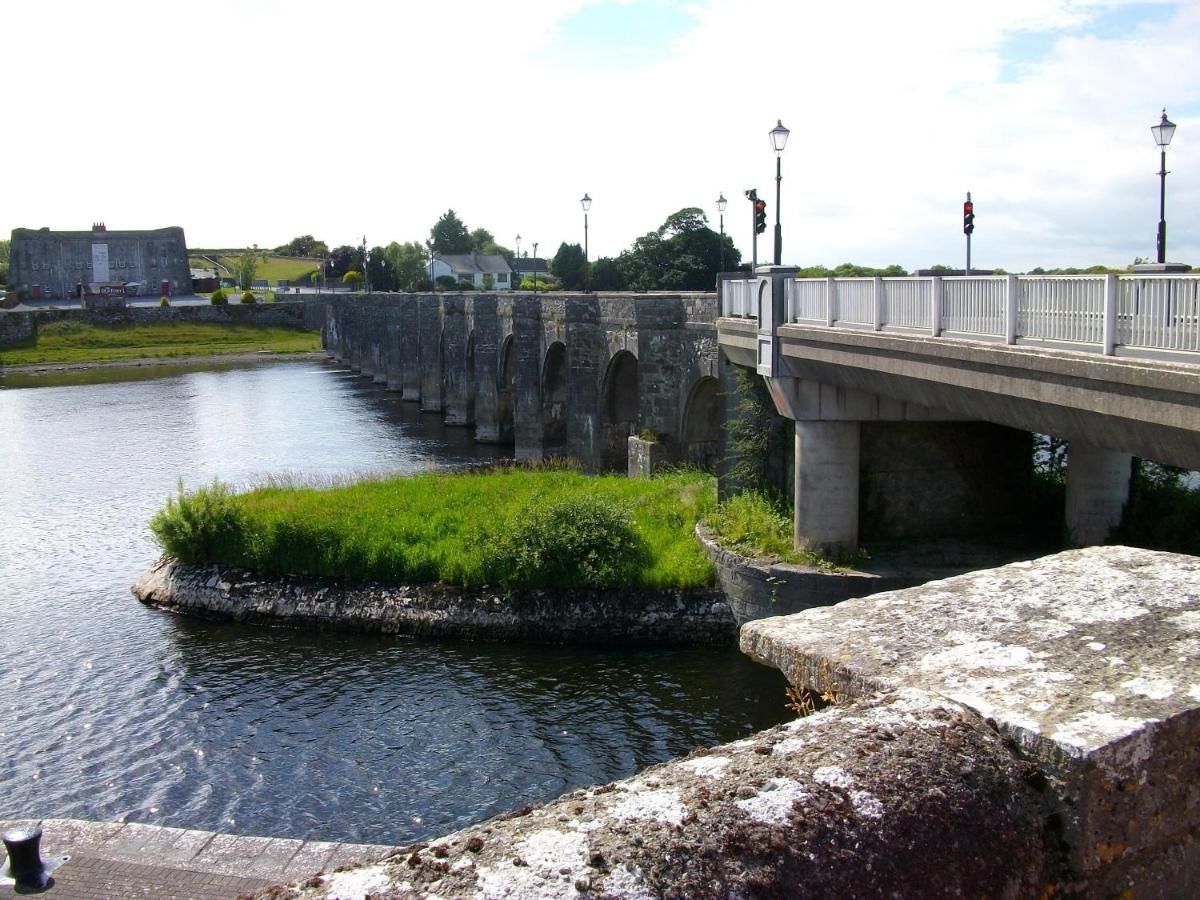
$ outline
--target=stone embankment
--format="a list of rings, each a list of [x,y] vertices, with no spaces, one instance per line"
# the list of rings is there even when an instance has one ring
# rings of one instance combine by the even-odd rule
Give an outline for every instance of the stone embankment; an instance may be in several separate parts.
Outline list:
[[[261,897],[517,898],[936,897],[1196,897],[1200,891],[1200,558],[1113,546],[1076,551],[748,624],[742,628],[742,649],[783,671],[795,686],[823,694],[834,706],[786,725],[647,770],[629,780],[572,794],[396,853],[385,862],[268,889]]]
[[[632,642],[649,644],[718,645],[736,643],[736,626],[731,611],[719,593],[711,590],[613,591],[557,590],[504,591],[437,585],[388,585],[299,576],[265,577],[236,568],[188,566],[166,556],[140,578],[131,590],[142,602],[174,612],[215,619],[337,630],[364,631],[425,638],[582,643]]]

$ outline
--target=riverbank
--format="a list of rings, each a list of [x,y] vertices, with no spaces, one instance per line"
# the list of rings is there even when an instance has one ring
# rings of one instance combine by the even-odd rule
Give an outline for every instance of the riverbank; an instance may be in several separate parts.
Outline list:
[[[196,354],[183,356],[145,357],[103,361],[86,361],[13,365],[0,364],[0,376],[20,376],[98,370],[108,370],[175,367],[201,367],[216,364],[240,364],[275,360],[324,362],[329,358],[323,350],[310,350],[288,352],[260,350],[239,352]]]
[[[621,591],[565,589],[496,591],[486,588],[461,588],[442,584],[396,585],[304,576],[283,576],[264,579],[255,573],[231,567],[191,566],[164,557],[131,587],[139,601],[164,610],[212,620],[343,631],[355,631],[417,638],[548,643],[729,646],[737,641],[736,621],[720,593],[712,589]]]

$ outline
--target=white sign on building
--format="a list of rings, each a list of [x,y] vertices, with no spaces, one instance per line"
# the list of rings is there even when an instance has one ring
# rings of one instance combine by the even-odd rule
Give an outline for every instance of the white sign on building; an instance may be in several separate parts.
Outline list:
[[[91,247],[92,257],[92,282],[97,283],[106,283],[110,281],[108,244],[104,243],[93,243]]]

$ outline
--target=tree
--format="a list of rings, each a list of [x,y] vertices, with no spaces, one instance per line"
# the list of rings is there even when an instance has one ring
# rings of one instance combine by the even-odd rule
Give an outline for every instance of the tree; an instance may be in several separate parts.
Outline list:
[[[712,290],[723,258],[726,270],[736,269],[740,262],[740,254],[728,234],[724,238],[724,247],[722,253],[722,237],[707,226],[707,218],[700,208],[683,208],[670,215],[658,229],[637,239],[632,247],[618,257],[617,264],[627,287],[637,291],[660,290]]]
[[[480,227],[470,231],[471,248],[470,252],[479,254],[483,254],[488,252],[485,248],[495,245],[494,235],[486,229]]]
[[[342,277],[342,283],[355,289],[364,282],[364,276],[356,270],[349,270]]]
[[[287,244],[275,249],[275,253],[281,256],[314,258],[327,257],[329,253],[327,245],[322,241],[317,240],[311,235],[303,235],[293,239]]]
[[[258,269],[260,257],[257,244],[250,248],[246,248],[234,263],[234,273],[239,287],[243,290],[247,290],[251,287]]]
[[[10,240],[0,240],[0,284],[7,284],[10,259],[11,245]]]
[[[462,221],[452,209],[448,209],[446,213],[441,216],[430,231],[430,240],[433,251],[439,254],[467,254],[472,252],[473,242],[471,235]]]
[[[416,242],[407,242],[402,244],[392,241],[384,251],[392,271],[397,291],[412,291],[419,290],[423,284],[427,283],[429,271],[427,264],[428,258],[424,248]]]
[[[620,291],[625,290],[626,285],[623,273],[617,260],[611,257],[602,257],[590,265],[590,286],[593,291]]]
[[[398,289],[394,270],[388,257],[385,248],[377,246],[371,249],[366,274],[368,283],[373,291],[394,291]]]
[[[551,272],[558,278],[563,289],[568,290],[582,290],[584,286],[586,266],[583,248],[578,244],[568,244],[564,242],[560,246],[550,265]]]
[[[332,262],[330,275],[338,279],[351,269],[361,272],[363,267],[362,248],[346,245],[342,245],[333,249],[329,255]]]

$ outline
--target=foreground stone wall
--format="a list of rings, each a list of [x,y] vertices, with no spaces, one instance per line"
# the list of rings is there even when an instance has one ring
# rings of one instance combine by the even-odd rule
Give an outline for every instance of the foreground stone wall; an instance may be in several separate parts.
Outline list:
[[[626,781],[570,793],[544,807],[522,809],[427,843],[402,848],[383,862],[268,889],[261,898],[325,898],[366,895],[394,898],[604,898],[1051,897],[1191,898],[1200,895],[1200,566],[1198,558],[1109,546],[1066,553],[747,624],[742,630],[743,651],[782,670],[796,687],[812,691],[834,705],[786,725],[649,769]]]

